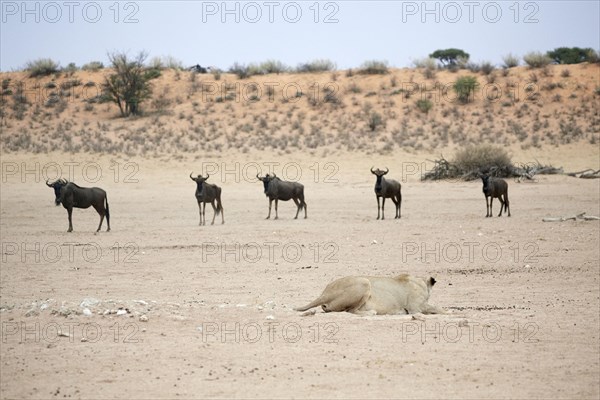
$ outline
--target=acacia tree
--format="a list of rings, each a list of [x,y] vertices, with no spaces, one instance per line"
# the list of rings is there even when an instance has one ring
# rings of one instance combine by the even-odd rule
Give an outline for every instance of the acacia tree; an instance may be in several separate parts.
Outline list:
[[[595,51],[590,48],[584,48],[574,47],[570,48],[566,47],[559,47],[547,52],[547,56],[557,63],[562,64],[575,64],[588,61],[593,63],[595,56]]]
[[[460,49],[450,48],[448,49],[441,49],[436,51],[429,55],[428,57],[438,59],[442,63],[444,67],[448,68],[456,66],[458,59],[464,59],[464,61],[468,61],[470,55],[462,50]]]
[[[107,55],[115,72],[105,77],[104,87],[110,100],[117,104],[122,116],[137,115],[140,113],[140,104],[152,95],[150,81],[153,77],[144,66],[144,62],[147,57],[147,52],[141,52],[133,59],[129,59],[126,53],[112,53]]]

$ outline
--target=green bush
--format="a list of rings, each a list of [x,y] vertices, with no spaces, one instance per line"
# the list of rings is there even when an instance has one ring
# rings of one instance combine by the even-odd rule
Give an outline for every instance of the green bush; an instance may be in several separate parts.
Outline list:
[[[127,53],[120,53],[116,52],[108,54],[114,73],[105,77],[105,81],[103,85],[104,92],[107,97],[118,106],[122,116],[127,117],[131,115],[141,115],[141,104],[146,100],[151,98],[152,90],[150,80],[160,75],[160,70],[156,69],[149,69],[143,64],[148,53],[140,52],[136,58],[132,59],[127,56]]]
[[[416,103],[417,108],[422,112],[426,114],[430,111],[433,106],[433,104],[430,100],[426,99],[418,99]]]
[[[44,58],[36,60],[27,62],[25,69],[29,72],[29,77],[35,77],[46,76],[54,74],[58,72],[60,68],[58,63],[49,58]]]
[[[373,74],[385,74],[389,73],[387,62],[385,61],[370,60],[363,63],[357,72],[360,74],[372,75]]]
[[[548,56],[539,52],[530,52],[523,56],[524,62],[531,68],[542,68],[550,64],[552,61]]]
[[[594,62],[596,57],[594,57],[595,50],[588,48],[570,47],[572,48],[565,47],[561,47],[547,52],[547,56],[555,62],[559,64],[575,64],[585,62]]]
[[[463,103],[467,103],[473,100],[475,91],[479,85],[477,79],[473,76],[464,76],[457,79],[453,86],[454,91],[456,92],[458,100]]]

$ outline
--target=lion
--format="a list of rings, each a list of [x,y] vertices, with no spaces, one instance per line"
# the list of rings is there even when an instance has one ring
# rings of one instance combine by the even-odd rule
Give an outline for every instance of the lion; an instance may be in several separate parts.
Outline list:
[[[324,312],[348,312],[360,315],[411,314],[421,313],[426,314],[442,314],[446,312],[442,309],[427,303],[431,289],[436,282],[434,278],[413,277],[407,274],[402,274],[395,277],[351,276],[340,278],[328,284],[321,295],[315,300],[303,307],[295,308],[296,311],[306,311],[314,307],[321,306]]]

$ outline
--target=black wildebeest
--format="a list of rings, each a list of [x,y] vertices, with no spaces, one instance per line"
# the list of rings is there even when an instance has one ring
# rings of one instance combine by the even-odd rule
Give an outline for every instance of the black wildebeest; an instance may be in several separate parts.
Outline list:
[[[295,218],[296,220],[302,207],[305,213],[305,220],[307,217],[307,205],[304,199],[304,187],[302,184],[295,182],[283,181],[274,174],[271,176],[268,174],[262,178],[257,175],[257,179],[263,182],[265,195],[269,198],[269,213],[266,219],[270,219],[272,202],[275,200],[275,210],[276,214],[275,219],[278,219],[278,201],[280,200],[284,201],[293,200],[297,207],[297,212]]]
[[[480,175],[483,183],[483,192],[485,196],[486,204],[486,217],[492,217],[492,203],[494,198],[498,198],[501,204],[500,212],[498,216],[499,218],[502,214],[503,210],[508,213],[509,218],[511,216],[510,211],[508,195],[508,185],[506,181],[502,179],[490,177],[489,175]],[[488,197],[490,198],[488,206]]]
[[[206,220],[205,217],[205,211],[206,203],[210,203],[212,205],[214,213],[211,225],[213,225],[215,220],[216,215],[221,214],[222,220],[222,224],[224,224],[224,216],[223,207],[221,201],[221,188],[214,184],[205,183],[209,176],[209,174],[205,177],[199,174],[196,178],[193,177],[191,172],[190,177],[197,185],[195,196],[198,202],[200,217],[200,221],[199,225],[205,225]]]
[[[63,207],[67,210],[68,214],[69,225],[68,232],[73,232],[72,219],[72,212],[73,208],[81,208],[85,209],[93,206],[100,216],[100,222],[97,231],[100,231],[104,218],[106,215],[107,227],[107,232],[110,231],[110,220],[109,207],[106,193],[103,189],[95,187],[89,188],[81,187],[72,182],[69,182],[63,179],[60,179],[51,184],[46,181],[47,186],[52,187],[55,193],[55,201],[56,207],[62,203]]]
[[[374,190],[376,195],[378,210],[378,214],[377,219],[380,220],[380,197],[382,198],[381,211],[381,219],[384,220],[384,214],[385,198],[391,198],[395,205],[396,210],[395,219],[401,218],[401,204],[402,200],[401,191],[401,184],[395,180],[391,179],[385,179],[383,176],[389,172],[388,168],[384,171],[378,169],[374,171],[372,166],[371,171],[377,177]]]

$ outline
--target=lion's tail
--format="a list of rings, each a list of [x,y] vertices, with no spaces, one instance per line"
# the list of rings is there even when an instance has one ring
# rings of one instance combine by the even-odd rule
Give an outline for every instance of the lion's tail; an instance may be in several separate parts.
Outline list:
[[[319,297],[310,303],[302,307],[294,308],[295,311],[299,311],[301,312],[306,311],[312,308],[325,304],[325,302],[323,298],[323,296],[319,296]]]

